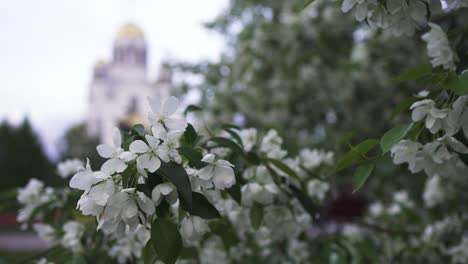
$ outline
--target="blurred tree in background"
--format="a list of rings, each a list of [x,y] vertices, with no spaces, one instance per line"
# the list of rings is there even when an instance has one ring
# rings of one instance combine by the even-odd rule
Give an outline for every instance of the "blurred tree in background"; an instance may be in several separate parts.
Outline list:
[[[285,1],[265,0],[244,1],[232,0],[227,10],[207,25],[210,29],[222,34],[228,42],[228,47],[216,63],[204,62],[197,64],[179,64],[175,66],[180,72],[201,77],[201,82],[195,85],[184,83],[184,89],[199,89],[202,93],[202,105],[209,107],[215,120],[232,121],[235,115],[248,126],[258,124],[267,127],[277,127],[284,131],[290,151],[298,147],[292,144],[332,146],[341,135],[348,131],[354,130],[359,132],[359,139],[379,135],[390,127],[390,115],[395,106],[418,89],[407,84],[400,84],[392,79],[404,71],[426,61],[424,42],[418,39],[409,41],[407,37],[392,37],[374,32],[355,22],[354,18],[342,14],[334,1],[318,1],[302,12],[304,1],[300,0]]]
[[[427,63],[426,46],[418,34],[411,36],[395,36],[383,30],[370,29],[365,23],[358,23],[352,15],[345,15],[339,10],[340,1],[316,1],[304,11],[304,0],[279,1],[273,0],[231,0],[227,9],[206,26],[224,37],[228,45],[218,61],[194,63],[173,63],[175,74],[182,77],[180,92],[185,93],[191,90],[198,90],[201,95],[201,105],[211,113],[204,117],[205,122],[233,122],[245,127],[274,127],[284,131],[287,149],[293,152],[303,146],[332,148],[346,132],[354,131],[354,144],[366,138],[378,138],[396,124],[409,121],[409,115],[393,115],[400,104],[400,111],[407,110],[411,103],[404,105],[408,98],[427,88],[423,82],[399,82],[396,77],[419,65]],[[405,186],[416,191],[421,191],[425,178],[423,174],[411,175],[403,168],[394,166],[389,158],[380,161],[377,172],[379,181],[370,181],[367,187],[371,196]],[[458,53],[461,68],[468,64],[466,52],[461,52],[468,49],[466,34],[458,34],[467,30],[467,11],[463,9],[447,13],[441,11],[440,1],[430,1],[433,19],[448,29],[450,39]],[[349,182],[353,172],[344,171],[342,180]]]
[[[18,187],[24,186],[30,178],[37,178],[42,180],[51,185],[56,184],[61,180],[56,174],[54,165],[48,159],[36,134],[33,130],[28,119],[24,119],[21,125],[15,127],[6,122],[0,123],[0,167],[2,182],[0,186],[0,190],[7,190]]]
[[[60,159],[63,160],[76,158],[85,161],[88,157],[93,167],[98,168],[103,164],[103,160],[98,154],[96,150],[96,146],[100,143],[98,139],[89,136],[87,132],[87,128],[86,123],[81,123],[76,125],[69,128],[64,134],[60,152]]]

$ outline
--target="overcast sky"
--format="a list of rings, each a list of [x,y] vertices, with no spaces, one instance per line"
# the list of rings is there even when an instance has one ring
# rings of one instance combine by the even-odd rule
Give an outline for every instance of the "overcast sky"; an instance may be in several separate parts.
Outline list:
[[[39,131],[49,153],[53,153],[56,144],[65,127],[83,120],[87,108],[86,99],[92,66],[97,59],[110,59],[114,37],[119,27],[129,21],[135,22],[144,30],[149,48],[149,78],[155,78],[160,61],[168,58],[184,60],[216,59],[222,48],[222,41],[219,36],[204,29],[201,24],[213,18],[225,8],[227,0],[66,0],[16,0],[12,1],[0,0],[0,120],[7,119],[17,124],[26,114],[32,121],[35,129]]]

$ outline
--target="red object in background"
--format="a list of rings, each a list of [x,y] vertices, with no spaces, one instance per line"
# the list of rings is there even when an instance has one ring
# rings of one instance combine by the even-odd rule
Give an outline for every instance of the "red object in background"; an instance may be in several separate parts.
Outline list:
[[[16,219],[16,215],[0,215],[0,226],[5,226],[18,225],[18,223]]]
[[[329,203],[325,207],[323,212],[328,218],[333,219],[344,219],[357,218],[361,217],[365,214],[368,204],[368,200],[365,194],[362,190],[355,193],[352,192],[352,185],[348,184],[342,184],[337,186],[333,197]]]

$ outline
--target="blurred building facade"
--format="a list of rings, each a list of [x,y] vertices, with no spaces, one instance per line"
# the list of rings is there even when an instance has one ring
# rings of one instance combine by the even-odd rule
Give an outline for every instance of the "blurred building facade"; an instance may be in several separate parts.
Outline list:
[[[147,73],[147,60],[148,48],[143,31],[136,25],[132,23],[127,23],[118,30],[114,43],[112,60],[108,62],[102,61],[98,61],[95,65],[93,71],[92,80],[90,85],[89,104],[87,125],[88,129],[88,134],[93,137],[97,137],[102,143],[110,143],[112,140],[112,132],[115,127],[126,128],[138,123],[145,124],[149,107],[147,101],[147,96],[164,98],[168,96],[172,80],[171,74],[168,70],[162,69],[156,81],[148,80]]]

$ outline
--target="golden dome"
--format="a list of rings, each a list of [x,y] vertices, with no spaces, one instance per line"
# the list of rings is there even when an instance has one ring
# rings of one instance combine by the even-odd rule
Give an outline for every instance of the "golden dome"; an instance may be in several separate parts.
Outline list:
[[[133,125],[141,124],[146,127],[149,127],[149,123],[147,120],[147,119],[140,115],[136,114],[132,114],[128,116],[121,121],[121,124],[127,125],[130,127],[135,126]]]
[[[104,60],[100,59],[96,61],[94,65],[94,68],[101,68],[106,66],[107,64]]]
[[[137,24],[132,23],[128,23],[124,25],[118,30],[117,37],[117,39],[127,39],[144,38],[144,34],[141,28],[136,25]]]

